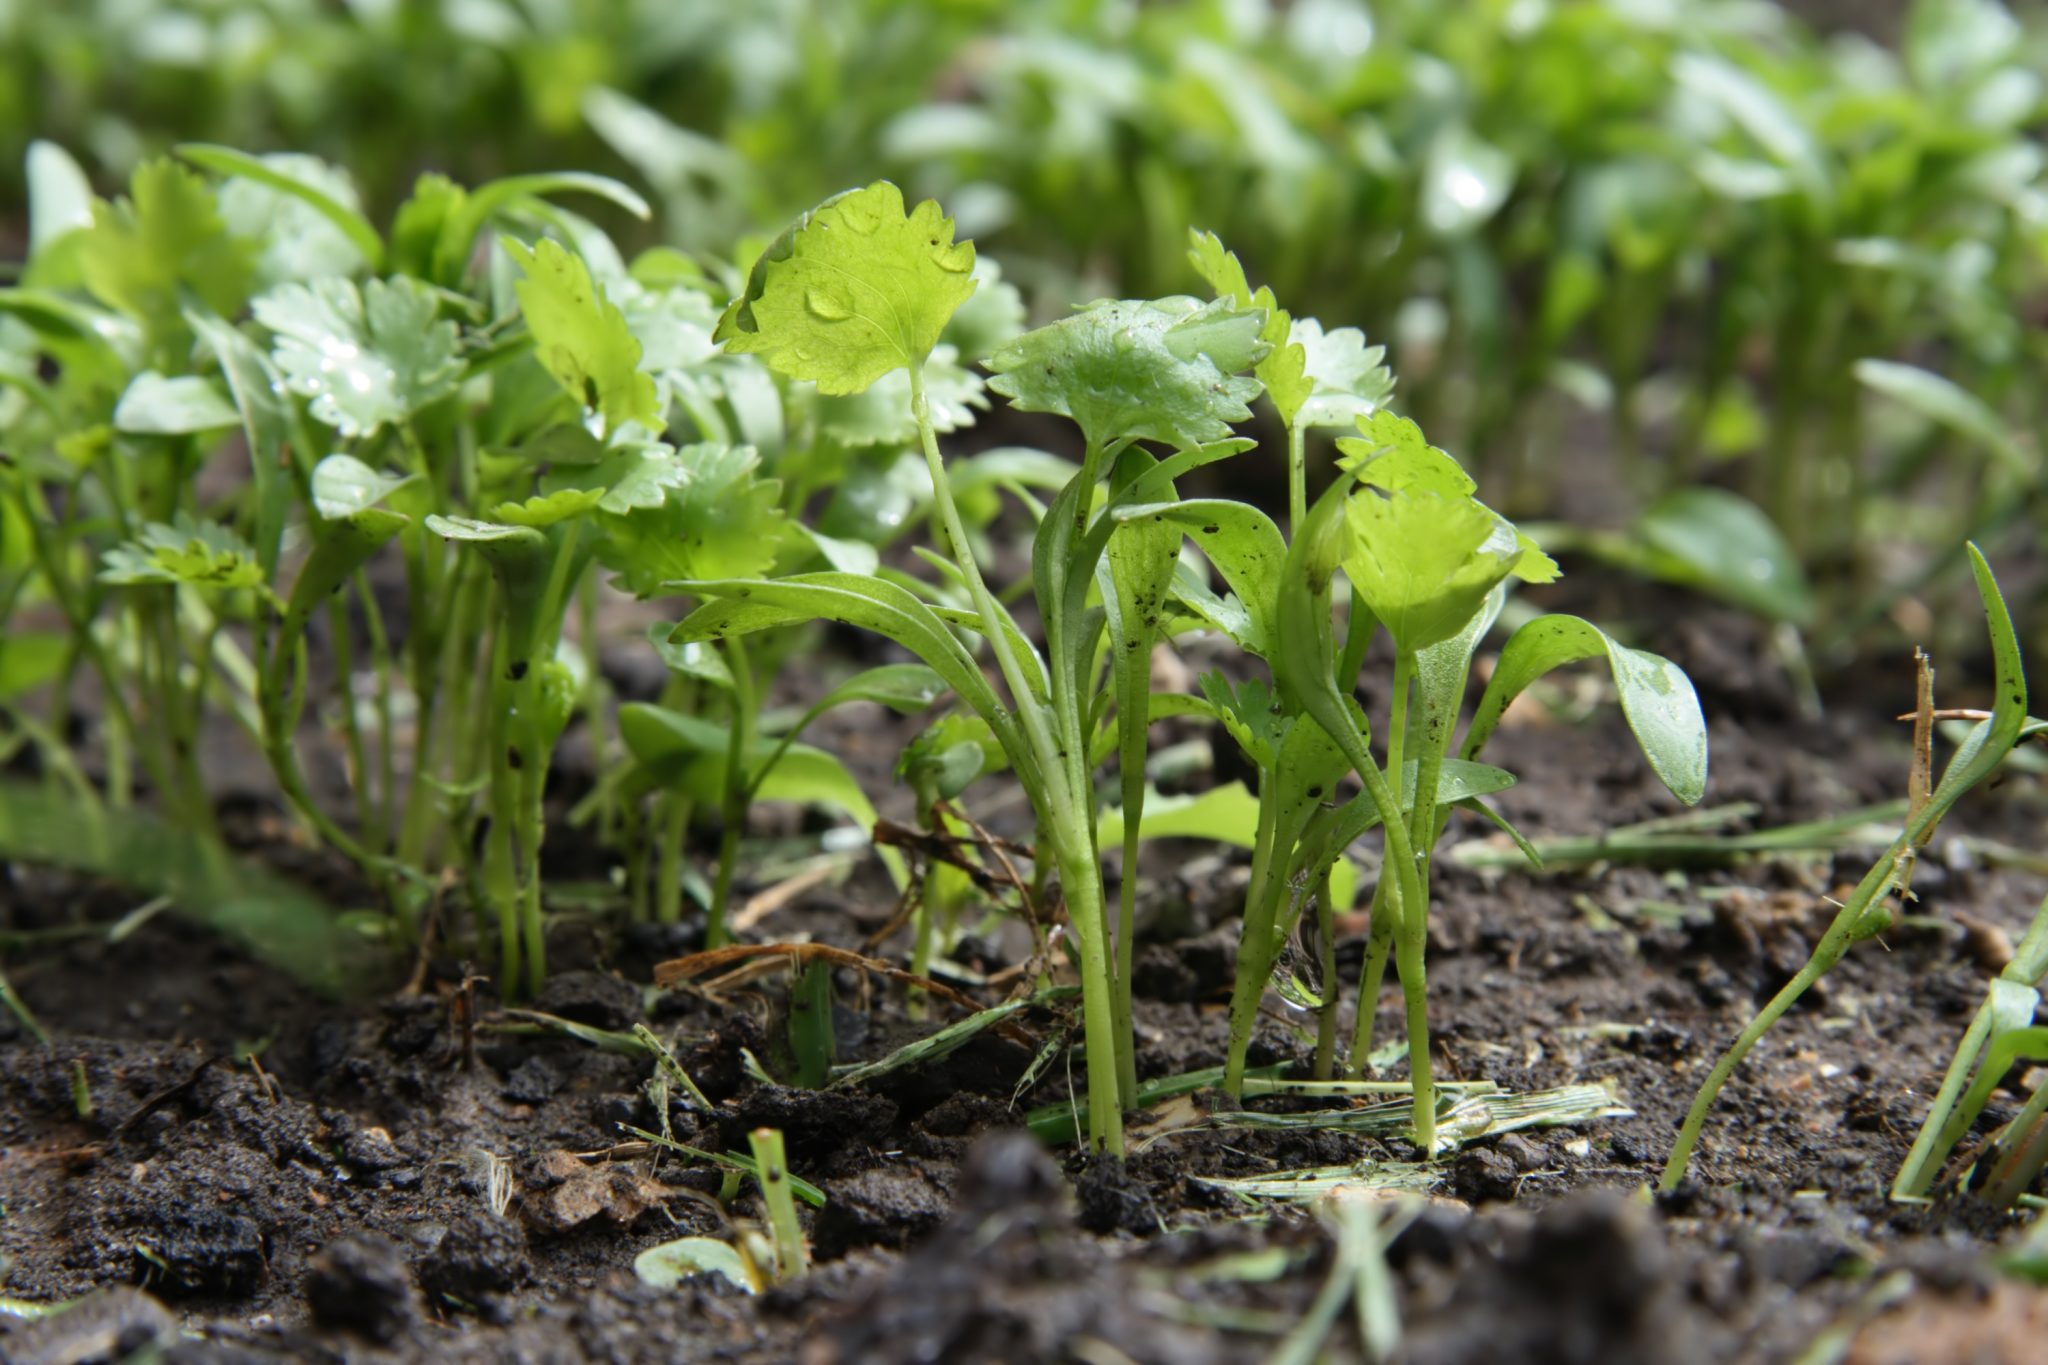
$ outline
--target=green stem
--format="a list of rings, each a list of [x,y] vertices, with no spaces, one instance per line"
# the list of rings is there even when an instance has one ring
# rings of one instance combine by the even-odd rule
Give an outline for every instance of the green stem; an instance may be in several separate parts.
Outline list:
[[[1092,790],[1086,780],[1087,747],[1075,720],[1073,744],[1062,750],[1008,638],[1004,615],[984,583],[959,516],[931,421],[921,364],[909,366],[912,407],[947,544],[960,570],[1008,688],[1038,773],[1021,773],[1039,814],[1041,843],[1050,845],[1059,868],[1081,953],[1091,1141],[1097,1146],[1122,1155],[1121,1095],[1115,1029],[1113,966],[1106,942],[1107,922],[1101,869],[1094,842]]]
[[[1875,932],[1866,916],[1873,903],[1889,888],[1899,855],[1912,844],[1909,836],[1902,836],[1869,870],[1799,972],[1761,1009],[1718,1061],[1694,1099],[1663,1172],[1659,1188],[1664,1191],[1674,1190],[1683,1178],[1706,1117],[1730,1075],[1764,1034],[1814,983],[1830,970],[1859,938]]]
[[[776,1129],[760,1128],[750,1132],[749,1141],[756,1164],[757,1178],[771,1231],[776,1263],[776,1278],[780,1283],[802,1275],[808,1271],[807,1254],[793,1196],[782,1132]]]
[[[684,846],[693,805],[691,801],[672,791],[661,794],[657,807],[661,824],[657,857],[654,915],[657,922],[665,924],[679,923],[681,919],[682,877],[684,862]]]
[[[1088,1098],[1090,1144],[1114,1155],[1123,1156],[1122,1099],[1114,1046],[1103,1048],[1102,1040],[1113,1035],[1114,1009],[1106,950],[1100,934],[1080,927],[1083,923],[1101,924],[1103,913],[1102,879],[1092,840],[1083,831],[1078,848],[1070,845],[1059,833],[1053,833],[1054,850],[1080,948]]]
[[[1394,916],[1388,904],[1388,889],[1392,884],[1385,868],[1376,882],[1370,912],[1370,925],[1366,956],[1361,972],[1353,1034],[1346,1070],[1347,1077],[1361,1078],[1369,1064],[1376,1024],[1376,1011],[1395,931]]]
[[[338,595],[328,600],[330,629],[334,639],[335,661],[342,713],[342,732],[357,815],[359,837],[364,840],[374,838],[377,827],[373,813],[367,752],[357,715],[353,690],[354,654],[349,622],[341,599]]]
[[[1321,984],[1322,1003],[1318,1010],[1318,1034],[1313,1063],[1313,1080],[1331,1080],[1335,1072],[1338,1030],[1338,1007],[1340,1003],[1335,958],[1336,916],[1331,873],[1326,872],[1317,891],[1318,965]]]
[[[380,847],[387,851],[394,847],[397,834],[397,773],[393,703],[397,675],[384,616],[366,573],[359,570],[355,577],[357,595],[366,619],[376,684],[375,705],[378,729],[378,777],[377,828]]]
[[[706,948],[723,947],[732,941],[727,924],[729,902],[741,839],[748,812],[752,781],[746,765],[756,721],[758,698],[743,641],[735,634],[724,641],[733,686],[726,769],[721,806],[722,828],[716,881],[708,914]]]
[[[1256,1023],[1258,1006],[1269,983],[1276,946],[1274,942],[1278,896],[1275,892],[1276,837],[1278,822],[1277,802],[1270,798],[1280,785],[1275,767],[1262,767],[1259,774],[1259,807],[1250,880],[1248,884],[1229,1019],[1230,1028],[1223,1089],[1235,1099],[1241,1096],[1249,1045]]]
[[[1388,727],[1386,772],[1398,781],[1405,764],[1406,732],[1415,661],[1412,652],[1401,651],[1396,660]]]
[[[1385,846],[1383,879],[1388,867],[1394,872],[1397,902],[1393,909],[1400,928],[1396,956],[1401,968],[1403,993],[1408,1002],[1409,1046],[1415,1139],[1427,1154],[1435,1153],[1435,1101],[1421,957],[1427,934],[1427,897],[1420,880],[1412,844],[1397,799],[1355,729],[1348,726],[1332,735],[1345,751],[1382,820]]]
[[[1305,430],[1299,426],[1290,426],[1287,431],[1287,447],[1289,490],[1289,533],[1291,537],[1305,520],[1307,512],[1305,469]]]

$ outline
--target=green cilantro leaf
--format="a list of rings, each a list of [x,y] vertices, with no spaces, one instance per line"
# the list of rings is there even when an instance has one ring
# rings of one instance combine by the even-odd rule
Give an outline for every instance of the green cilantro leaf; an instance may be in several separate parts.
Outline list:
[[[1339,468],[1354,473],[1363,484],[1386,491],[1428,491],[1452,498],[1470,497],[1478,487],[1453,457],[1430,445],[1415,422],[1383,410],[1357,420],[1360,437],[1340,438],[1337,442]]]
[[[1301,351],[1310,392],[1297,404],[1295,422],[1303,427],[1350,427],[1357,419],[1374,414],[1391,395],[1395,381],[1384,362],[1384,346],[1367,346],[1363,331],[1345,326],[1326,333],[1318,319],[1302,318],[1292,321],[1289,350]]]
[[[1094,445],[1126,435],[1185,447],[1224,439],[1234,423],[1249,418],[1248,402],[1260,392],[1259,381],[1239,374],[1268,353],[1269,345],[1259,336],[1267,315],[1224,298],[1205,304],[1180,296],[1151,301],[1107,300],[1094,303],[1068,318],[1027,333],[997,351],[987,364],[996,375],[989,386],[1023,410],[1070,416]]]
[[[792,378],[815,381],[823,394],[847,394],[861,391],[892,370],[923,364],[953,314],[975,291],[973,244],[953,242],[953,223],[932,200],[906,213],[901,191],[887,181],[829,199],[793,224],[756,262],[744,290],[722,316],[714,337],[735,353],[760,353],[772,368]]]
[[[1263,681],[1252,679],[1235,686],[1219,671],[1202,674],[1198,681],[1204,697],[1216,708],[1219,718],[1245,755],[1258,765],[1269,766],[1275,762],[1290,723],[1271,688]]]
[[[437,302],[430,288],[413,279],[371,280],[361,292],[346,278],[326,278],[310,284],[286,284],[254,300],[254,317],[278,336],[272,357],[293,391],[309,398],[313,416],[346,438],[368,436],[388,424],[403,423],[410,415],[456,391],[462,372],[456,323],[436,320]]]
[[[1408,487],[1383,494],[1369,487],[1347,501],[1346,512],[1353,543],[1342,561],[1345,575],[1404,652],[1416,652],[1456,635],[1477,612],[1493,588],[1512,574],[1522,552],[1514,529],[1476,500]]]
[[[185,584],[199,588],[234,589],[262,587],[266,577],[253,549],[231,530],[212,521],[199,521],[181,512],[171,524],[148,523],[136,539],[106,552],[99,579],[117,585]]]
[[[1264,309],[1267,317],[1258,335],[1271,349],[1255,368],[1255,375],[1265,387],[1285,426],[1295,426],[1299,411],[1314,391],[1307,351],[1294,333],[1289,314],[1280,308],[1271,288],[1263,286],[1253,292],[1241,263],[1215,234],[1190,229],[1189,261],[1219,299],[1231,299],[1242,309]]]
[[[634,421],[658,431],[664,423],[654,378],[640,370],[644,350],[620,311],[593,280],[585,262],[551,239],[542,239],[531,248],[509,237],[501,244],[525,275],[515,287],[542,366],[570,393],[603,416],[608,428]]]
[[[654,507],[636,506],[624,513],[600,512],[605,535],[596,553],[599,562],[619,574],[618,585],[642,597],[660,594],[667,584],[681,580],[755,577],[768,573],[792,532],[778,505],[780,481],[755,478],[759,457],[751,447],[701,443],[674,452],[681,478],[665,487],[663,499]]]
[[[154,343],[167,346],[184,334],[181,292],[189,290],[210,310],[222,316],[234,316],[245,301],[251,274],[248,244],[228,233],[213,192],[200,175],[170,160],[144,162],[132,176],[130,198],[93,204],[93,226],[85,231],[77,249],[80,269],[87,287],[99,300],[140,320]]]
[[[491,509],[489,518],[499,523],[539,530],[545,530],[561,522],[572,519],[599,505],[606,493],[603,489],[562,489],[552,493],[530,497],[523,502],[503,501]]]

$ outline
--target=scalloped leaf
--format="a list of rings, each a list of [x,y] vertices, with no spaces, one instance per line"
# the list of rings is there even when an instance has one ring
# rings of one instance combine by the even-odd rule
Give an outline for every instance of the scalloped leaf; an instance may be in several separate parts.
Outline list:
[[[644,351],[620,310],[594,281],[586,262],[551,239],[542,239],[530,248],[513,238],[500,238],[502,246],[524,275],[515,288],[541,364],[584,407],[599,412],[610,429],[633,421],[658,432],[664,422],[655,379],[640,369]]]
[[[743,292],[722,315],[714,337],[734,353],[759,353],[772,368],[790,377],[815,382],[823,394],[856,394],[893,370],[922,365],[956,311],[975,292],[973,245],[953,242],[954,226],[934,201],[926,200],[907,213],[901,191],[888,181],[881,181],[831,198],[797,220],[755,263]]]
[[[348,439],[370,436],[387,425],[396,425],[457,390],[462,375],[457,324],[436,320],[439,303],[433,291],[415,279],[371,280],[360,292],[351,280],[330,277],[312,284],[286,284],[257,298],[251,307],[258,321],[277,335],[272,358],[293,391],[309,399],[313,417]]]
[[[229,528],[181,513],[169,524],[150,522],[134,540],[107,551],[99,577],[104,582],[120,585],[181,584],[197,588],[226,590],[262,587],[267,579],[253,549]]]
[[[167,344],[182,333],[183,292],[189,290],[211,311],[231,318],[241,310],[253,272],[247,242],[228,234],[212,190],[198,174],[166,158],[143,162],[132,175],[129,198],[93,204],[93,226],[85,231],[77,246],[79,266],[88,289],[103,302],[141,320],[154,343]]]
[[[1225,439],[1235,423],[1249,419],[1249,403],[1262,390],[1258,380],[1241,374],[1271,350],[1260,334],[1268,316],[1264,310],[1242,308],[1231,298],[1204,304],[1183,295],[1156,300],[1102,300],[1069,317],[1025,334],[996,352],[987,363],[996,376],[989,386],[1019,409],[1070,417],[1094,445],[1127,436],[1186,447]]]
[[[751,447],[702,444],[676,450],[669,466],[643,463],[634,476],[643,486],[629,498],[605,493],[604,537],[596,552],[599,563],[619,574],[619,585],[641,597],[665,594],[678,579],[743,578],[767,572],[795,532],[778,506],[780,481],[756,478],[759,456]],[[659,487],[660,501],[647,505],[646,492]],[[614,510],[621,502],[633,503],[624,513]]]

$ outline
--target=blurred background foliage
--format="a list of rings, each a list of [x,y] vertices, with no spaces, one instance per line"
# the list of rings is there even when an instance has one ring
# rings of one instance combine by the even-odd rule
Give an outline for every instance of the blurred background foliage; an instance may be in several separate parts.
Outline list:
[[[1191,290],[1183,243],[1189,225],[1217,230],[1287,305],[1384,340],[1401,385],[1395,404],[1481,470],[1511,514],[1557,516],[1551,540],[1668,579],[1753,583],[1744,605],[1772,617],[1849,638],[1958,563],[1966,534],[2039,562],[2043,289],[2048,203],[2042,146],[2044,32],[1991,0],[1795,10],[1756,0],[1213,0],[927,0],[0,0],[0,155],[11,235],[27,232],[22,165],[32,138],[62,143],[110,190],[144,157],[187,139],[319,156],[382,222],[425,170],[473,183],[513,172],[574,168],[616,173],[654,191],[668,242],[710,257],[842,187],[885,176],[942,201],[1044,315],[1085,298]]]

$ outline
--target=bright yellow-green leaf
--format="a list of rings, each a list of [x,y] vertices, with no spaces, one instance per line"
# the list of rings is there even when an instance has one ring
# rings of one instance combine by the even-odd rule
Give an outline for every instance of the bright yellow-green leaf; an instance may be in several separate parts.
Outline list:
[[[649,481],[662,495],[657,503],[642,499],[622,514],[603,513],[604,536],[596,552],[599,562],[619,573],[619,586],[645,597],[672,590],[667,585],[685,579],[742,578],[768,572],[792,534],[790,523],[777,506],[780,482],[755,478],[759,455],[750,447],[703,443],[674,452],[675,475]]]
[[[574,518],[598,505],[606,495],[604,489],[563,489],[544,495],[535,495],[522,502],[502,502],[490,510],[490,518],[497,522],[539,530],[544,530],[560,522]]]
[[[245,300],[253,271],[246,242],[228,234],[212,190],[198,174],[168,159],[143,162],[133,174],[130,198],[93,204],[93,223],[79,245],[79,263],[86,285],[98,299],[141,320],[153,339],[161,342],[182,334],[180,291],[190,291],[215,313],[233,317]]]
[[[610,428],[633,421],[658,431],[663,424],[655,380],[639,368],[643,352],[620,311],[597,286],[584,262],[552,239],[542,239],[531,248],[507,237],[502,246],[525,273],[516,290],[542,366],[587,407],[600,412]]]
[[[925,201],[907,213],[900,189],[880,181],[826,201],[799,220],[756,261],[745,289],[721,318],[715,337],[732,352],[759,353],[772,368],[790,377],[813,381],[824,394],[856,394],[893,370],[921,365],[954,313],[975,290],[973,246],[953,241],[954,226],[934,201]]]
[[[1513,527],[1474,499],[1408,487],[1383,494],[1369,487],[1348,501],[1346,511],[1353,543],[1342,564],[1347,577],[1404,651],[1417,651],[1455,635],[1476,613],[1494,587],[1513,573],[1525,553]]]
[[[1383,409],[1357,421],[1361,436],[1338,439],[1339,467],[1355,473],[1361,483],[1387,491],[1429,491],[1453,498],[1471,496],[1477,486],[1453,457],[1429,444],[1417,424]]]
[[[1293,336],[1294,327],[1288,313],[1280,308],[1269,286],[1253,291],[1241,263],[1214,234],[1190,228],[1190,262],[1219,299],[1231,300],[1241,309],[1263,309],[1266,315],[1258,336],[1270,348],[1254,369],[1255,376],[1263,385],[1285,425],[1292,426],[1314,390],[1309,353]]]

